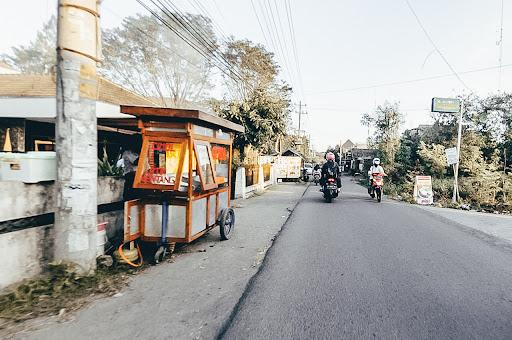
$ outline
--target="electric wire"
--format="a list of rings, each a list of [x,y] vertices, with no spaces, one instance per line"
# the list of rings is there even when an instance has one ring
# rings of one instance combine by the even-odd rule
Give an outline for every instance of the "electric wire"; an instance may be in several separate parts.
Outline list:
[[[504,8],[504,0],[502,0],[501,3],[501,8],[500,29],[500,36],[498,46],[499,44],[499,66],[500,64],[499,73],[498,86],[498,90],[500,90],[502,85],[502,68],[503,46],[503,28]]]
[[[120,19],[124,19],[127,25],[129,25],[136,29],[137,31],[155,43],[159,43],[156,39],[149,34],[139,26],[138,26],[132,22],[126,20],[117,13],[104,5],[101,6],[109,12]],[[190,65],[199,70],[201,70],[201,67],[197,66],[196,64],[177,52],[173,49],[165,45],[161,46],[166,49],[175,55],[188,62]]]
[[[305,94],[303,84],[303,80],[301,72],[301,67],[296,40],[295,28],[294,28],[292,12],[290,2],[290,0],[285,0],[285,5],[288,22],[293,50],[293,53],[299,79],[299,84],[302,97]]]
[[[251,2],[252,7],[256,18],[261,31],[264,39],[267,46],[270,46],[269,39],[268,41],[267,36],[264,30],[262,25],[253,0],[250,0]]]
[[[242,77],[236,72],[231,64],[224,59],[223,61],[215,52],[216,50],[213,44],[201,36],[199,32],[188,24],[184,17],[179,14],[181,13],[174,13],[159,0],[150,0],[150,2],[168,18],[180,27],[176,27],[170,23],[153,9],[141,0],[136,0],[139,4],[151,13],[157,19],[202,56],[209,61],[224,74],[232,79],[236,82],[244,83]]]
[[[432,38],[422,23],[420,19],[416,13],[409,0],[405,0],[409,8],[423,32],[434,48],[452,72],[453,74],[465,88],[472,92],[472,91],[466,84],[459,75],[449,62],[447,59],[437,46],[437,45]]]
[[[279,50],[280,50],[281,56],[282,61],[285,66],[285,70],[289,77],[290,81],[293,81],[293,77],[291,76],[290,69],[283,46],[279,32],[270,0],[267,0],[266,3],[268,5],[269,21],[271,25],[273,32],[275,32],[275,35]]]
[[[208,60],[223,73],[227,76],[232,78],[233,80],[238,81],[234,75],[229,73],[229,70],[225,70],[224,66],[220,65],[215,61],[210,58],[199,46],[189,39],[179,30],[168,22],[154,10],[146,4],[141,0],[135,0],[144,8],[160,22],[165,26],[172,31],[181,39],[186,43],[198,53],[207,60]]]
[[[173,8],[174,12],[169,10],[160,0],[156,0],[163,6],[162,10],[166,13],[171,15],[198,43],[205,47],[208,52],[218,61],[226,66],[231,72],[235,73],[238,78],[242,81],[242,77],[233,69],[231,64],[220,54],[218,52],[218,48],[217,43],[207,37],[209,33],[202,28],[192,23],[191,20],[187,19],[185,14],[179,10],[179,8],[174,5],[169,1],[163,0]]]
[[[318,92],[308,93],[308,95],[317,95],[335,93],[339,93],[355,91],[369,89],[399,85],[432,80],[452,77],[454,76],[453,72],[448,74],[438,75],[426,77],[400,81],[391,82],[379,84],[363,86],[351,88],[347,88],[338,90],[334,90],[324,91]],[[498,66],[494,66],[471,70],[460,72],[458,73],[462,74],[468,74],[481,72],[498,69],[500,68],[499,64]],[[504,64],[500,67],[505,68],[512,67],[512,64]]]
[[[290,72],[293,77],[293,78],[289,80],[292,82],[298,82],[298,75],[296,74],[297,70],[293,67],[292,68],[293,63],[290,62],[290,55],[289,51],[291,50],[293,53],[293,47],[291,48],[288,47],[288,43],[286,37],[285,31],[282,24],[280,11],[276,0],[273,0],[275,11],[276,9],[276,14],[278,26],[278,28],[276,24],[276,30],[281,33],[283,50],[285,53],[286,62],[286,66],[290,71]]]
[[[175,14],[173,17],[177,19],[184,29],[190,34],[212,54],[216,60],[225,65],[239,80],[243,84],[249,87],[251,86],[248,83],[244,81],[243,76],[235,68],[219,51],[217,43],[209,37],[210,34],[203,28],[199,26],[194,24],[191,20],[187,19],[187,15],[182,12],[178,7],[174,5],[168,0],[163,0],[173,8]],[[173,14],[169,9],[164,6],[164,9]],[[161,0],[156,0],[159,1],[161,4]]]

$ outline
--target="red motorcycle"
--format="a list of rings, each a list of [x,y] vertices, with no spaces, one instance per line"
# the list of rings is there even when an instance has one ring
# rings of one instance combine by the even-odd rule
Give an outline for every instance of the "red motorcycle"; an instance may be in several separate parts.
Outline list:
[[[378,202],[381,202],[382,198],[383,184],[383,180],[384,174],[380,173],[372,173],[372,179],[370,195],[373,198],[377,197]]]

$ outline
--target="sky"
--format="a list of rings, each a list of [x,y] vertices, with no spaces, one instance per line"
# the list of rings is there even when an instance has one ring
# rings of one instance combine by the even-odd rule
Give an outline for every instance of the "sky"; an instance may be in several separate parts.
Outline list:
[[[483,96],[499,91],[512,92],[512,1],[504,0],[502,41],[500,46],[501,0],[408,0],[425,30],[425,34],[405,0],[289,0],[296,50],[295,55],[286,12],[286,0],[181,0],[172,2],[183,10],[198,14],[198,1],[211,17],[218,33],[260,43],[273,52],[282,68],[281,77],[294,88],[293,102],[306,104],[301,126],[311,137],[314,146],[318,151],[350,138],[353,142],[365,142],[368,132],[360,123],[361,116],[387,101],[398,102],[405,117],[404,129],[431,122],[430,103],[432,97],[450,97],[471,92]],[[56,0],[4,1],[0,15],[0,54],[10,52],[10,47],[28,43],[49,17],[56,12]],[[120,24],[123,17],[146,12],[135,0],[102,0],[102,27],[111,28]],[[270,18],[267,5],[273,9],[275,26]],[[297,128],[298,114],[294,111],[292,125]],[[501,83],[499,65],[500,47],[502,51]],[[487,71],[472,72],[493,67]],[[453,75],[454,70],[460,79]]]

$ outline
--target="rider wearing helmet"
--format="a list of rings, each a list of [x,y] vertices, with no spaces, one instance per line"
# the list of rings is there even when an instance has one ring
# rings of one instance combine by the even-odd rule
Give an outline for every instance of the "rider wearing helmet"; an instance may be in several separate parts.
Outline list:
[[[322,176],[320,180],[320,184],[323,186],[325,182],[328,177],[332,177],[336,179],[337,183],[337,187],[340,188],[341,186],[341,179],[339,176],[339,169],[338,165],[335,161],[335,155],[331,152],[326,153],[326,158],[327,162],[323,164],[322,169]]]
[[[383,168],[380,163],[380,159],[378,158],[374,158],[371,166],[368,172],[369,180],[369,185],[368,190],[370,193],[373,182],[373,178],[372,174],[377,173],[384,175],[385,175],[384,169]]]

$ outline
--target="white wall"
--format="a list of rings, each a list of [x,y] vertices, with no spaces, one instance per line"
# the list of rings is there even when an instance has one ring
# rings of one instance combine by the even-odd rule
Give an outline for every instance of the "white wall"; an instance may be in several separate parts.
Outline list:
[[[0,290],[11,284],[18,282],[24,279],[33,277],[41,273],[42,269],[42,260],[45,230],[47,226],[27,229],[4,234],[0,234],[0,257],[2,261],[0,272]]]
[[[55,211],[54,192],[54,186],[53,182],[44,182],[33,184],[26,184],[22,182],[12,181],[0,181],[0,207],[5,207],[0,210],[0,221],[4,221],[49,213]],[[103,204],[122,201],[123,197],[124,179],[115,179],[111,177],[98,177],[98,204]]]

